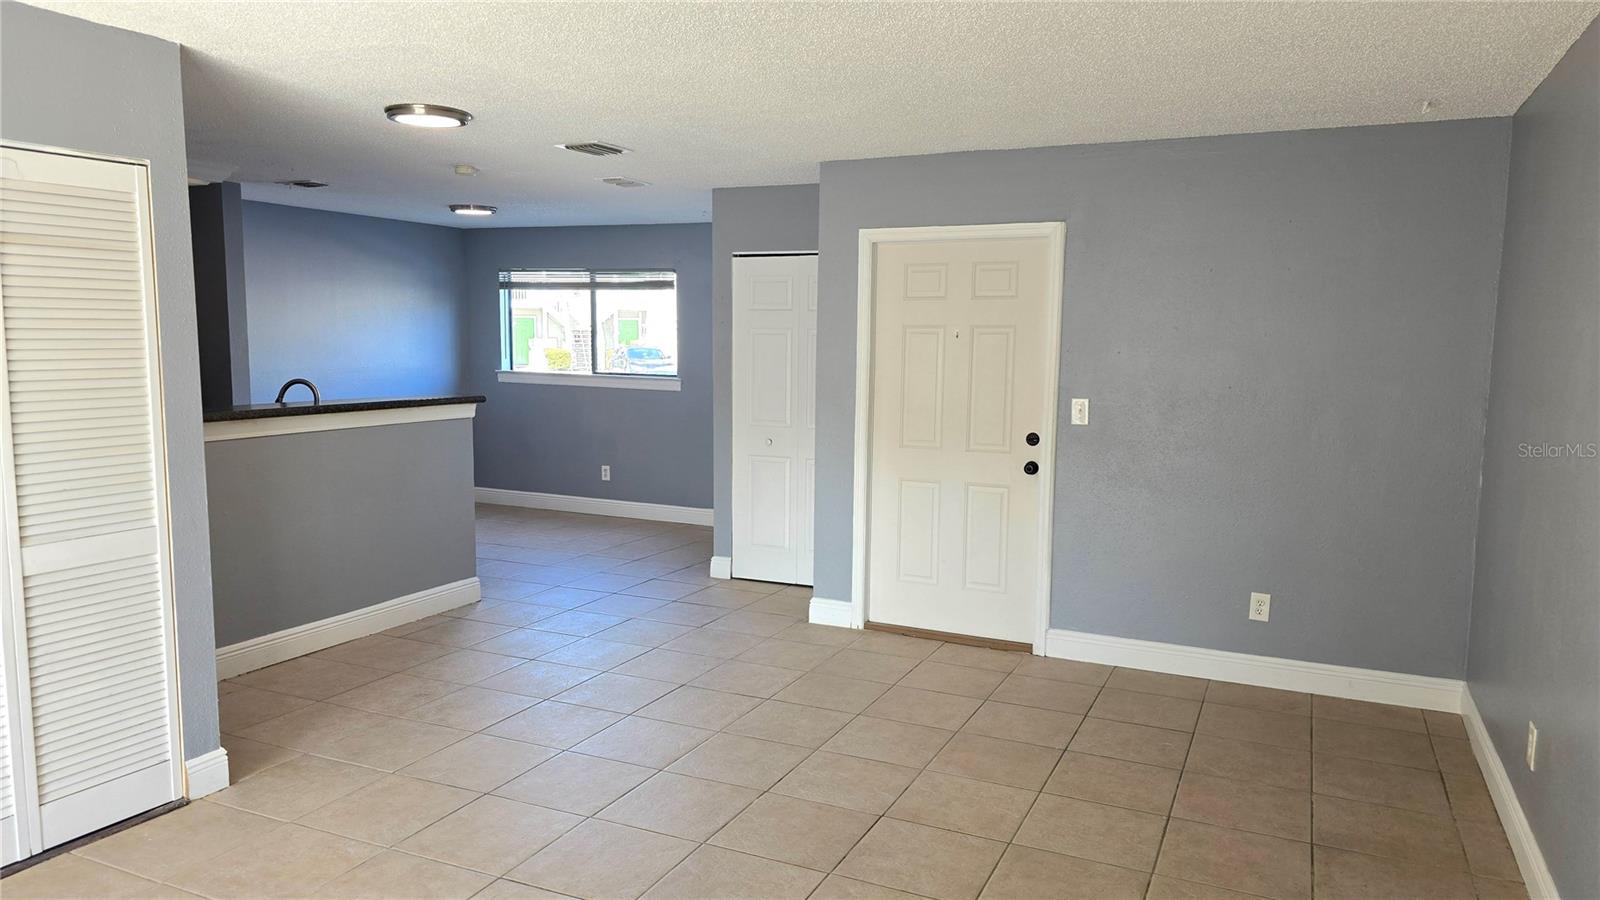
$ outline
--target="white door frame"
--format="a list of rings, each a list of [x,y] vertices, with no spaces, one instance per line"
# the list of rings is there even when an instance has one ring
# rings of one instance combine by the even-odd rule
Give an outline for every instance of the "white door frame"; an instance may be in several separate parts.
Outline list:
[[[1046,321],[1041,323],[1049,340],[1046,358],[1049,374],[1045,388],[1047,400],[1040,432],[1051,436],[1051,459],[1042,467],[1037,483],[1040,494],[1038,533],[1040,537],[1033,653],[1043,656],[1048,629],[1053,547],[1053,492],[1063,292],[1065,225],[1064,221],[1007,224],[878,228],[859,231],[855,387],[851,627],[863,628],[867,619],[868,548],[871,456],[872,364],[874,337],[874,279],[876,246],[883,243],[961,240],[1046,238],[1049,249],[1047,284],[1051,293],[1046,306]]]

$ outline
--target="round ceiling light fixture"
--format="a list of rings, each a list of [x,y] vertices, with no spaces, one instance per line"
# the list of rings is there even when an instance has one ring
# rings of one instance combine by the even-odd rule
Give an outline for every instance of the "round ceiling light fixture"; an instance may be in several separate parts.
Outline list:
[[[496,213],[497,207],[489,205],[471,204],[450,204],[449,209],[457,215],[470,216],[490,216]]]
[[[402,103],[386,106],[384,110],[386,117],[396,123],[415,127],[430,128],[448,128],[463,127],[474,118],[471,114],[463,110],[448,106],[419,103]]]

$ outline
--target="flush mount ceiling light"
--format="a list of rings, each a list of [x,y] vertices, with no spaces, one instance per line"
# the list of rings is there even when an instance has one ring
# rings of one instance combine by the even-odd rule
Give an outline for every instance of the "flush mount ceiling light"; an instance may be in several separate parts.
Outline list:
[[[387,106],[384,110],[387,117],[396,123],[415,127],[430,128],[452,128],[465,126],[474,117],[469,113],[460,109],[440,105],[416,103],[402,103]]]
[[[450,204],[449,208],[454,214],[465,216],[491,216],[497,211],[497,207],[488,205],[472,204]]]

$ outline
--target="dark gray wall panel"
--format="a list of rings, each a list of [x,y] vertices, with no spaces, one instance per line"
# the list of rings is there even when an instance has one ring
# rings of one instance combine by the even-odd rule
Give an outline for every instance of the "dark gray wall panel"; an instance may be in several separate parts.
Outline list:
[[[189,187],[191,235],[193,248],[202,404],[208,410],[250,402],[249,365],[243,249],[243,206],[240,184],[227,182]]]

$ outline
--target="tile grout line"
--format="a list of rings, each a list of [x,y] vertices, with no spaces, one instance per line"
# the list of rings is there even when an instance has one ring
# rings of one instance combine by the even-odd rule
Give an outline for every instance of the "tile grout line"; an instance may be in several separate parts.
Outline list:
[[[915,782],[916,778],[921,776],[922,773],[932,771],[927,767],[932,764],[932,759],[936,759],[939,754],[943,752],[944,748],[948,746],[950,742],[954,740],[955,736],[959,734],[966,733],[964,730],[978,710],[982,708],[983,704],[989,702],[1011,702],[1009,701],[992,701],[993,693],[998,688],[998,684],[995,689],[991,689],[983,698],[972,698],[978,700],[978,706],[962,720],[961,724],[952,729],[942,729],[950,732],[941,744],[939,750],[934,751],[934,756],[929,761],[918,768],[917,773],[909,783],[896,794],[896,799],[890,802],[890,808],[898,801],[899,797],[903,796],[906,790],[909,789],[910,784]],[[748,608],[754,605],[776,597],[783,593],[784,588],[764,594],[758,594],[755,599],[738,607],[729,608],[725,607],[709,607],[721,610],[721,614],[717,618],[712,620],[714,622]],[[852,713],[850,719],[835,732],[836,734],[848,727],[853,723],[862,718],[874,719],[898,722],[902,720],[890,719],[886,719],[882,716],[868,714],[867,711],[876,700],[868,704],[860,710]],[[1079,717],[1079,722],[1074,731],[1082,727],[1083,721],[1089,718],[1104,718],[1099,716],[1093,716],[1089,714],[1102,695],[1103,691],[1108,687],[1110,678],[1108,677],[1107,681],[1096,686],[1094,699],[1089,702],[1089,710]],[[1194,739],[1199,736],[1198,726],[1187,733],[1189,741],[1185,753],[1185,759],[1182,766],[1176,770],[1179,773],[1180,787],[1183,774],[1189,770],[1188,765],[1190,757],[1192,754]],[[778,632],[762,635],[751,636],[759,640],[756,646],[771,640],[785,640],[779,636],[783,630],[794,627],[794,625],[803,624],[804,620],[803,616],[799,617],[787,615],[784,617],[793,620],[793,624]],[[879,694],[879,699],[885,693],[897,686],[901,686],[901,682],[903,682],[904,678],[909,676],[910,672],[923,662],[931,661],[931,657],[939,651],[939,645],[937,645],[930,652],[919,659],[916,665],[912,666],[912,670],[908,670],[906,674],[901,676],[899,680],[889,684],[889,687]],[[1168,811],[1163,826],[1163,833],[1160,841],[1158,841],[1157,848],[1159,857],[1159,848],[1165,843],[1166,830],[1170,825],[1172,819],[1171,812],[1175,807],[1177,796],[1177,789],[1175,788],[1172,800],[1168,803]],[[508,630],[503,633],[510,633],[517,630],[524,630],[539,631],[542,633],[555,633],[553,632],[546,632],[536,627],[538,621],[542,621],[542,619],[533,621],[521,626],[506,626]],[[1019,822],[1018,829],[1020,830],[1021,824],[1026,821],[1027,817],[1032,814],[1033,809],[1037,804],[1039,799],[1043,792],[1042,785],[1039,791],[1033,791],[1034,796],[1033,801],[1030,805],[1028,810]],[[1349,724],[1372,728],[1387,728],[1388,730],[1405,732],[1410,733],[1418,733],[1416,732],[1409,732],[1405,729],[1399,729],[1389,728],[1386,725],[1363,722],[1353,722],[1345,721],[1344,724]],[[627,593],[627,588],[620,591],[612,591],[597,599],[589,602],[594,603],[601,602],[608,597],[619,596],[639,596]],[[847,645],[840,647],[833,647],[833,655],[837,655],[841,650],[854,648],[862,639],[858,637]],[[1423,733],[1429,740],[1431,746],[1433,743],[1432,738],[1440,736],[1433,732],[1431,724],[1425,722],[1424,726],[1427,730]],[[738,660],[738,657],[743,655],[743,652],[750,652],[747,650],[735,654],[731,657],[725,657],[719,658],[718,665],[722,665],[730,661]],[[688,571],[692,566],[687,566],[673,572],[669,572],[664,575],[652,576],[657,579],[671,581],[670,575],[675,574],[676,571]],[[1154,692],[1140,691],[1127,688],[1117,688],[1120,690],[1131,690],[1135,693],[1142,694],[1147,694],[1152,696],[1173,697],[1169,694],[1162,694]],[[796,677],[802,677],[806,674],[814,672],[817,667],[827,660],[825,659],[809,669],[791,669],[791,671],[797,671],[803,674]],[[619,667],[626,664],[627,661],[625,661],[604,669],[594,670],[596,675],[610,672]],[[624,621],[615,624],[622,624],[628,621],[634,621],[643,620],[646,613],[635,616],[628,616],[620,617]],[[528,707],[530,709],[542,704],[553,699],[552,697],[545,697],[541,698],[532,698],[536,701]],[[688,682],[681,682],[673,681],[671,690],[667,693],[675,692],[678,688],[686,686],[694,686]],[[1442,783],[1444,773],[1437,766],[1436,761],[1436,768],[1429,770],[1416,770],[1419,771],[1431,771],[1435,773],[1435,777]],[[1004,677],[1001,680],[1002,685],[1006,679],[1014,675],[1022,676],[1015,670],[1019,667],[1013,667],[1012,669],[1003,673]],[[475,644],[471,644],[466,647],[451,647],[451,652],[475,647],[479,644],[484,643],[494,638],[490,638]],[[961,663],[948,663],[941,660],[939,662],[944,665],[950,665],[963,666],[964,668],[981,669],[986,668],[981,666],[965,666]],[[454,682],[455,686],[449,695],[453,695],[458,693],[466,687],[471,685],[464,685]],[[519,660],[517,666],[525,665],[528,662],[537,661],[537,658],[531,660],[526,657],[512,657]],[[1210,701],[1206,699],[1206,695],[1202,694],[1198,701],[1202,709],[1208,703],[1214,703],[1217,701]],[[391,718],[404,719],[410,721],[421,721],[423,720],[412,719],[410,716],[403,714],[385,717]],[[877,814],[872,827],[876,827],[878,822],[887,817],[887,808],[884,813]],[[657,644],[652,647],[645,645],[634,645],[637,646],[648,646],[640,655],[647,653],[652,649],[663,649],[662,644]],[[728,732],[724,730],[728,726],[724,724],[723,728],[711,729],[716,734],[735,734],[732,732]],[[471,733],[484,733],[487,729],[492,727],[505,719],[503,718],[495,723],[492,723],[484,728]],[[809,759],[819,751],[820,747],[807,747],[811,754],[804,758]],[[1307,714],[1307,718],[1311,720],[1310,726],[1315,728],[1315,721],[1321,718],[1311,714]],[[649,716],[640,715],[639,710],[634,710],[632,713],[621,714],[625,716],[637,716],[648,719]],[[1056,761],[1052,770],[1053,773],[1054,767],[1059,767],[1064,751],[1058,752]],[[766,793],[770,793],[770,787],[769,789],[758,792],[751,802],[754,802]],[[1314,780],[1307,792],[1311,796],[1316,796],[1315,785]],[[843,859],[848,857],[849,853],[854,851],[855,847],[860,844],[860,838],[857,841],[841,860],[841,865]],[[994,872],[998,867],[998,859],[994,868],[992,868],[986,879],[986,884],[988,879],[992,879]],[[1263,712],[1274,712],[1274,710],[1263,710],[1253,707],[1233,707],[1241,709],[1252,709]],[[586,603],[568,610],[563,610],[564,612],[569,611],[580,610],[589,604]],[[713,623],[709,622],[704,625],[691,627],[691,631],[701,628],[705,628]],[[1031,706],[1027,704],[1021,704],[1023,707],[1033,709],[1047,709],[1049,708]],[[464,740],[472,734],[468,734],[454,742],[448,746],[453,746],[461,740]],[[978,781],[991,784],[1001,784],[1001,782],[990,782],[985,779],[979,778]],[[767,697],[765,698],[755,698],[762,701],[763,703],[769,700],[775,700],[775,697]],[[740,812],[735,814],[735,818],[748,808],[749,804],[741,808]],[[1308,747],[1307,752],[1308,756],[1312,756],[1316,751]],[[310,701],[314,703],[328,703],[332,698],[326,700]],[[1140,722],[1128,723],[1145,727],[1152,727]],[[901,722],[901,724],[915,725],[919,725],[922,723],[912,722]],[[527,605],[538,605],[536,598],[528,598],[534,601]],[[1252,743],[1262,743],[1263,746],[1278,746],[1262,742],[1249,742]],[[1175,699],[1188,700],[1193,700],[1193,698],[1179,697]],[[1067,751],[1070,751],[1070,745],[1073,738],[1069,738]],[[664,601],[669,603],[674,602],[683,602],[681,597],[679,600],[669,601]],[[1437,755],[1437,745],[1434,745],[1431,747]],[[525,602],[521,601],[505,600],[499,602]],[[1216,705],[1223,706],[1232,706],[1229,704],[1216,703]],[[1008,841],[1001,842],[1009,846],[1013,843],[1008,840]],[[699,842],[697,846],[705,846],[707,842]],[[585,681],[592,679],[596,676],[591,674]],[[485,679],[479,679],[480,682],[494,676],[485,676]],[[955,831],[951,833],[960,834],[965,834],[965,832]],[[1046,784],[1051,776],[1050,775],[1046,774]],[[382,771],[386,774],[393,774],[381,769],[376,771]],[[818,644],[814,646],[831,646],[833,645]],[[1119,721],[1114,719],[1102,719],[1106,721]],[[803,759],[795,764],[797,766],[803,763]],[[514,717],[518,713],[513,713],[512,715],[504,718]],[[660,552],[665,553],[670,553],[671,549]],[[717,631],[721,631],[724,629],[713,629],[708,630]],[[728,633],[743,634],[743,632],[730,632]],[[940,693],[951,693],[947,691],[937,691]],[[387,677],[388,674],[397,674],[395,673],[386,673],[383,677]],[[951,696],[963,696],[965,695],[953,694]],[[1455,822],[1461,820],[1454,820],[1452,808],[1452,818]],[[1233,738],[1237,740],[1246,740],[1248,739]],[[1106,804],[1110,806],[1115,807],[1115,804]],[[644,598],[654,600],[660,598]],[[933,827],[937,828],[939,826],[925,826],[928,827]],[[1015,831],[1011,837],[1015,838]],[[1331,721],[1344,721],[1342,720],[1328,720]],[[249,726],[245,726],[246,728],[253,727],[253,725]],[[778,701],[781,702],[793,702],[791,701]],[[927,727],[939,727],[937,726],[924,726]],[[488,793],[479,796],[490,795]],[[493,652],[491,651],[479,651],[482,652]],[[1032,747],[1037,745],[1028,744]],[[800,642],[809,644],[811,642]],[[334,704],[329,704],[337,706],[340,704]],[[666,771],[664,769],[655,771]],[[873,651],[862,651],[865,652],[875,652]],[[307,752],[305,751],[294,751],[297,752]],[[863,832],[863,836],[867,833],[868,832]],[[604,638],[598,638],[597,639],[604,640]],[[1133,672],[1139,670],[1129,670]],[[567,751],[557,751],[561,753]],[[311,756],[317,754],[307,754]],[[1408,811],[1415,812],[1415,810],[1409,810]],[[538,855],[536,851],[533,855]],[[482,621],[480,620],[470,620],[473,621]],[[647,621],[656,621],[654,620],[644,620]],[[384,714],[374,714],[377,715],[386,715]],[[268,769],[273,768],[269,765]],[[627,576],[631,578],[636,576]],[[559,615],[562,613],[558,613],[554,615]],[[447,647],[452,645],[443,645]],[[788,667],[779,667],[783,669]],[[633,678],[638,676],[629,676]],[[294,748],[285,748],[292,750]],[[579,751],[570,751],[574,753]],[[1087,801],[1091,803],[1096,801]],[[1358,757],[1349,757],[1352,758],[1360,758]],[[1027,744],[1027,742],[1019,742]],[[1377,762],[1371,760],[1366,761]],[[1002,859],[1004,852],[1002,851]],[[1153,879],[1153,871],[1151,874]],[[698,591],[690,592],[697,593]],[[527,695],[520,695],[526,697]],[[848,754],[853,756],[855,754]],[[870,832],[871,828],[867,830]],[[559,565],[558,563],[553,565]]]

